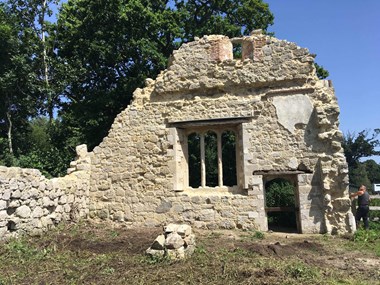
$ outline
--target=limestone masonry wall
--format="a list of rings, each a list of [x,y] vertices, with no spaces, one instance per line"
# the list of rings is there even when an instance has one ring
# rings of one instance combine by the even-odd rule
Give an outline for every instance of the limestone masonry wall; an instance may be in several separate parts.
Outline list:
[[[9,168],[0,165],[0,239],[16,236],[20,234],[37,234],[47,230],[55,226],[62,221],[77,221],[79,218],[88,216],[88,203],[89,181],[88,172],[85,171],[86,159],[79,158],[76,162],[80,170],[72,169],[73,173],[62,178],[46,179],[38,170],[32,169],[25,169],[13,167]],[[78,146],[77,151],[83,150],[85,146]]]
[[[116,221],[129,226],[159,226],[170,223],[185,223],[204,228],[249,228],[261,230],[268,230],[268,214],[265,204],[265,184],[276,178],[284,178],[295,186],[297,231],[301,233],[342,233],[355,231],[348,195],[348,170],[342,147],[342,134],[339,130],[339,107],[330,82],[318,79],[315,73],[314,56],[309,51],[294,44],[254,32],[251,36],[231,39],[219,35],[206,36],[184,45],[173,53],[169,67],[154,80],[147,79],[145,88],[136,90],[131,104],[116,117],[107,137],[91,152],[79,151],[78,160],[72,163],[67,177],[47,181],[33,170],[17,170],[15,177],[25,177],[20,180],[12,180],[9,175],[10,169],[0,168],[1,189],[3,197],[0,201],[1,225],[4,232],[12,230],[9,221],[16,218],[21,220],[15,222],[21,230],[28,222],[29,213],[44,212],[36,221],[56,221],[68,219],[76,201],[80,206],[80,216]],[[188,135],[194,132],[201,134],[211,130],[219,135],[227,129],[236,135],[236,167],[237,185],[226,187],[219,178],[219,185],[213,187],[205,185],[195,188],[189,186],[189,165]],[[21,210],[10,210],[12,192],[20,193],[23,187],[39,193],[20,200]],[[233,58],[232,47],[237,44],[242,46],[242,58]],[[220,160],[218,166],[220,170],[224,162]],[[42,228],[47,226],[43,224],[32,228]],[[53,202],[43,203],[48,197]],[[69,196],[71,203],[65,203]]]

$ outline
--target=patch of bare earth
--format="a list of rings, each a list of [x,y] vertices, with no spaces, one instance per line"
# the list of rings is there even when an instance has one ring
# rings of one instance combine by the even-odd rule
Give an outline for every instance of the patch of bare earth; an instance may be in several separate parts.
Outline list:
[[[132,229],[104,224],[89,223],[81,225],[68,225],[63,229],[48,235],[31,239],[31,244],[40,249],[48,249],[49,254],[36,263],[26,263],[18,265],[17,261],[10,265],[8,272],[6,264],[0,265],[3,275],[3,280],[12,280],[13,276],[17,277],[12,284],[259,284],[334,284],[325,280],[341,280],[341,284],[380,284],[380,258],[369,252],[366,253],[358,250],[348,250],[344,245],[350,240],[339,237],[325,237],[321,235],[305,235],[282,233],[264,233],[264,239],[257,238],[254,232],[246,232],[238,230],[220,230],[216,231],[193,229],[196,236],[197,250],[191,258],[183,261],[151,260],[145,255],[145,251],[162,231],[162,228],[142,228]]]

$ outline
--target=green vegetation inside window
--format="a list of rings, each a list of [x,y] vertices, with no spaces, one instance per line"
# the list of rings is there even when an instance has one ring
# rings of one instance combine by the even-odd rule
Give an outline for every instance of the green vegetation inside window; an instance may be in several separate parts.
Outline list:
[[[230,131],[227,131],[222,134],[222,151],[223,173],[223,185],[230,186],[238,185],[237,184],[236,159],[236,136],[234,132]]]
[[[218,159],[217,140],[217,136],[215,132],[210,131],[205,134],[205,155],[206,177],[206,185],[211,187],[215,187],[218,186]]]
[[[193,188],[204,187],[233,186],[237,185],[236,156],[236,134],[232,131],[225,131],[221,134],[211,130],[204,133],[191,133],[188,137],[188,164],[189,186]]]
[[[268,224],[269,229],[286,228],[297,228],[296,222],[295,203],[295,191],[294,187],[290,182],[286,180],[281,178],[277,178],[268,182],[265,186],[266,192],[266,207],[283,207],[294,208],[294,211],[272,211],[267,212]]]
[[[200,135],[196,133],[193,133],[188,136],[188,163],[189,169],[188,167],[189,175],[189,186],[194,187],[192,188],[197,188],[201,186],[201,164],[200,143]]]

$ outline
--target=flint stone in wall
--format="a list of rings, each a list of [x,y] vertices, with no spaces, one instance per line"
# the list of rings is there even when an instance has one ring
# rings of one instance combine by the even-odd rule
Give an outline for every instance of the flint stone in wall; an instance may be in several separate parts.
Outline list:
[[[202,221],[214,221],[215,219],[215,211],[212,209],[205,209],[200,211],[199,220]]]
[[[7,202],[3,200],[0,200],[0,210],[3,210],[7,208]]]
[[[17,216],[21,218],[29,218],[31,214],[31,210],[28,206],[24,205],[21,206],[17,208],[15,213],[16,215]]]
[[[224,220],[219,223],[219,227],[223,229],[236,229],[236,227],[237,227],[235,222],[228,220]]]
[[[169,212],[172,207],[172,203],[170,201],[166,201],[162,200],[160,205],[156,208],[156,213],[164,213]]]
[[[3,200],[8,201],[10,199],[12,191],[10,189],[6,189],[3,194],[2,197]]]
[[[67,197],[68,196],[64,195],[60,197],[59,200],[59,204],[62,205],[67,203]]]
[[[47,228],[52,225],[53,225],[53,223],[51,219],[52,218],[46,217],[42,217],[41,220],[42,227]]]
[[[0,219],[1,221],[6,219],[7,217],[8,219],[8,215],[7,211],[0,211]]]
[[[68,213],[72,210],[71,209],[70,205],[66,204],[63,205],[63,211],[66,213]]]
[[[98,217],[101,219],[105,219],[109,218],[109,211],[107,209],[103,209],[98,212]]]
[[[11,200],[9,204],[8,203],[8,208],[16,208],[20,206],[21,204],[20,200],[16,199],[15,200]]]
[[[45,196],[45,197],[42,198],[42,203],[43,207],[48,208],[46,207],[54,206],[54,202],[52,200]]]
[[[36,207],[33,211],[31,216],[33,217],[31,218],[39,218],[43,216],[44,212],[42,208],[40,207]]]
[[[13,190],[17,190],[18,189],[18,185],[16,181],[11,181],[10,184],[10,189]]]
[[[14,198],[20,198],[21,196],[21,192],[18,188],[17,190],[15,190],[11,193],[11,197]]]

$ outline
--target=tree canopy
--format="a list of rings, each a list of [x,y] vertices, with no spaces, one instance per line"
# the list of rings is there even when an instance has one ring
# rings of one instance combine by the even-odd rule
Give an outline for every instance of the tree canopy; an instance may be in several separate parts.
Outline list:
[[[106,135],[116,115],[129,104],[135,89],[143,86],[146,78],[154,78],[166,67],[169,56],[183,43],[206,34],[222,34],[232,37],[248,34],[251,30],[261,29],[265,32],[275,19],[268,6],[263,0],[153,0],[69,0],[64,3],[58,0],[0,0],[0,164],[37,168],[48,176],[63,176],[70,161],[74,158],[76,145],[86,143],[91,151]],[[379,163],[369,160],[362,163],[362,159],[380,154],[378,135],[380,130],[376,129],[371,135],[369,131],[346,134],[343,145],[349,166],[351,184],[379,182]],[[322,79],[328,77],[328,72],[316,63],[317,76]],[[49,22],[55,4],[60,8],[54,22]]]
[[[116,115],[129,104],[135,89],[143,86],[146,78],[153,78],[166,67],[169,56],[182,43],[207,34],[224,34],[231,37],[247,34],[254,29],[266,30],[273,22],[274,17],[267,4],[260,0],[204,0],[172,1],[158,0],[70,0],[62,4],[57,0],[0,0],[0,90],[1,94],[0,117],[0,163],[7,165],[16,165],[39,168],[47,175],[63,175],[67,164],[73,158],[75,146],[85,142],[91,149],[100,143],[110,127]],[[56,23],[48,22],[54,4],[60,7]],[[52,157],[56,157],[47,161],[46,157]]]
[[[380,129],[375,129],[372,133],[368,130],[363,130],[357,134],[354,132],[349,132],[344,135],[343,146],[349,169],[350,184],[354,187],[358,187],[362,184],[366,185],[370,190],[372,187],[372,183],[380,183],[380,165],[373,160],[372,159],[364,161],[362,160],[369,157],[380,155],[380,151],[376,149],[380,146],[380,141],[376,138],[380,133]]]
[[[131,1],[121,0],[104,1],[82,0],[71,0],[62,6],[57,25],[58,45],[58,56],[66,65],[69,71],[64,73],[68,84],[64,94],[70,100],[63,105],[62,115],[67,124],[80,129],[84,140],[91,149],[98,144],[105,135],[116,115],[129,104],[134,90],[138,87],[142,87],[146,78],[155,78],[159,72],[166,67],[168,58],[181,42],[190,41],[196,36],[207,34],[221,33],[231,36],[236,36],[256,28],[266,30],[273,21],[273,17],[267,5],[260,0],[228,1],[155,1],[135,0]]]

